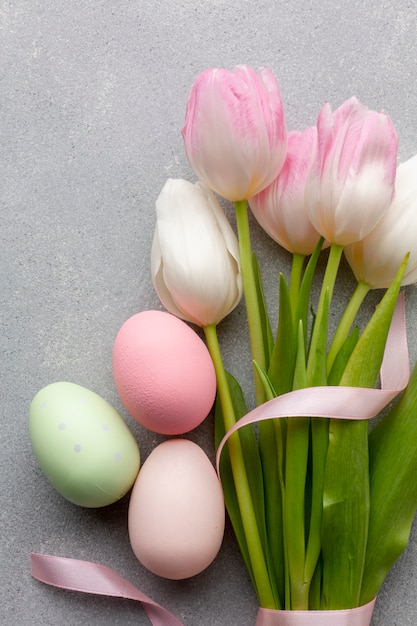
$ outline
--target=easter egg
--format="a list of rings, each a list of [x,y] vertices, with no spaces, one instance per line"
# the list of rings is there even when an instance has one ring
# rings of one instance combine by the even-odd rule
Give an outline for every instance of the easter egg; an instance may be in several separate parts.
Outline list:
[[[184,322],[171,314],[160,311],[144,311],[134,315],[125,322],[119,331],[114,342],[112,362],[115,385],[120,398],[127,411],[143,426],[157,433],[168,435],[179,435],[194,429],[206,418],[213,404],[216,391],[216,378],[213,364],[207,347],[194,330]]]
[[[32,400],[29,411],[29,435],[33,451],[44,475],[61,495],[72,503],[89,508],[106,506],[118,500],[130,490],[139,470],[140,456],[137,443],[123,419],[111,405],[97,394],[79,385],[69,382],[55,382],[41,389]]]
[[[213,467],[205,453],[197,444],[185,439],[173,439],[164,442],[156,447],[143,464],[133,488],[129,502],[128,523],[129,536],[132,549],[139,561],[149,570],[159,576],[176,580],[187,578],[198,574],[210,565],[220,550],[224,532],[225,512],[222,488]]]

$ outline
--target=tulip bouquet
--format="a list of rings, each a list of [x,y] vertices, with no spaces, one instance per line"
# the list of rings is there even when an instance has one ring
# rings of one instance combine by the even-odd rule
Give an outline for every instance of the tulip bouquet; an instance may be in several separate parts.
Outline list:
[[[402,324],[403,286],[417,281],[417,156],[397,167],[398,138],[388,115],[370,110],[352,97],[334,111],[325,103],[314,127],[288,133],[277,79],[269,70],[238,66],[232,71],[211,68],[197,76],[187,102],[183,136],[186,154],[199,183],[168,179],[156,202],[157,219],[151,258],[153,282],[162,304],[173,314],[203,329],[216,372],[215,440],[220,475],[228,513],[259,602],[258,624],[299,624],[303,622],[275,621],[275,615],[295,615],[319,616],[317,624],[338,623],[333,612],[347,612],[353,625],[369,623],[374,600],[387,572],[406,545],[417,505],[417,486],[414,477],[417,466],[417,371],[408,382],[408,356],[393,324]],[[253,367],[255,407],[249,413],[244,393],[235,377],[224,368],[217,326],[239,303],[244,294]],[[251,245],[248,208],[268,235],[293,255],[290,278],[279,275],[278,328],[272,329],[264,297],[260,267]],[[329,319],[343,253],[358,282],[334,332],[330,333]],[[380,303],[362,330],[354,324],[359,310],[370,289],[382,289]],[[318,279],[319,256],[326,256],[326,269],[319,285],[319,300],[312,304],[312,287]],[[371,429],[368,421],[407,386],[396,402]],[[234,204],[235,223],[232,227],[223,208],[227,202]],[[386,363],[393,379],[378,384],[380,371]],[[355,617],[366,606],[368,616]]]

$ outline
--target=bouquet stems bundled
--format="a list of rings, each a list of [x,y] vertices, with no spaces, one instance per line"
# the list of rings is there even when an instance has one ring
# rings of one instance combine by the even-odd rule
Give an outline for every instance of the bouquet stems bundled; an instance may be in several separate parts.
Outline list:
[[[264,538],[262,560],[269,572],[268,578],[258,579],[251,563],[237,500],[227,496],[234,490],[227,453],[221,463],[221,472],[229,513],[262,607],[305,610],[354,608],[370,600],[376,594],[375,583],[371,597],[362,586],[363,579],[375,580],[377,576],[372,560],[386,564],[392,551],[391,544],[385,558],[381,557],[380,539],[369,540],[371,504],[368,441],[369,423],[365,420],[354,421],[314,418],[288,418],[259,423],[259,440],[243,430],[232,438],[241,437],[243,455],[248,461],[245,472],[252,476],[254,517],[259,520],[258,535]],[[262,399],[267,400],[281,393],[308,386],[332,384],[354,387],[375,387],[384,354],[386,340],[407,261],[405,260],[362,334],[356,328],[348,334],[353,319],[348,323],[346,313],[334,336],[341,346],[334,358],[328,356],[328,319],[331,293],[335,284],[342,249],[338,246],[331,247],[311,336],[307,338],[304,329],[314,269],[321,246],[320,242],[307,267],[295,306],[291,306],[290,288],[280,276],[280,313],[275,345],[265,340],[263,362],[270,365],[266,373],[255,361],[255,375],[262,383]],[[235,420],[246,412],[242,391],[229,374],[229,387],[219,393],[229,395],[235,405]],[[216,412],[217,444],[226,432],[221,401]],[[258,311],[247,319],[266,319],[264,306],[258,307],[259,300],[253,299]],[[398,500],[393,498],[391,509],[385,511],[385,522],[398,512]],[[241,249],[241,263],[245,266],[244,258],[253,256]],[[271,337],[268,329],[264,328],[258,336]],[[352,318],[358,307],[352,304],[349,308]],[[397,530],[391,534],[397,543]],[[280,376],[285,371],[286,384]],[[381,582],[390,568],[385,568]],[[390,422],[388,415],[381,424]],[[362,289],[363,298],[368,290]]]
[[[186,156],[199,180],[198,184],[169,180],[157,200],[157,221],[152,256],[153,283],[163,304],[172,313],[203,328],[217,374],[218,394],[215,415],[215,439],[216,447],[248,410],[242,389],[232,374],[224,370],[217,326],[236,307],[244,293],[257,406],[300,390],[308,391],[301,414],[261,420],[255,429],[250,423],[231,434],[220,458],[220,473],[227,509],[261,608],[292,610],[334,610],[355,608],[374,599],[391,565],[405,547],[417,505],[417,489],[412,477],[417,468],[417,431],[413,419],[417,380],[415,373],[401,400],[371,432],[366,413],[361,419],[343,419],[323,408],[321,416],[307,410],[314,388],[348,387],[352,406],[365,389],[376,389],[391,322],[401,287],[417,281],[417,155],[397,167],[398,139],[390,117],[368,109],[353,96],[333,112],[327,102],[321,109],[316,124],[301,131],[287,132],[278,83],[270,70],[240,66],[231,71],[216,68],[203,71],[196,79],[188,97],[183,135]],[[252,253],[247,204],[262,228],[293,256],[289,281],[279,275],[278,328],[271,329],[257,257]],[[334,298],[343,287],[337,280],[343,254],[349,262],[358,283],[332,337],[328,332]],[[355,318],[370,289],[385,289],[377,308],[362,331],[356,326]],[[325,247],[330,247],[317,303],[312,303],[313,286],[317,283],[317,262]],[[215,195],[234,205],[236,221],[232,228]]]

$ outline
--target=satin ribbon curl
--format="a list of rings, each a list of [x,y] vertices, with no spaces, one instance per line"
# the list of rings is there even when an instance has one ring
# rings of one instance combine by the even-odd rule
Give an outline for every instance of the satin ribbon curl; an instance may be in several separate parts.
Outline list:
[[[177,618],[166,609],[147,596],[112,569],[99,564],[76,559],[31,553],[31,575],[38,580],[46,584],[68,590],[128,599],[140,602],[150,621],[153,626],[184,626]]]

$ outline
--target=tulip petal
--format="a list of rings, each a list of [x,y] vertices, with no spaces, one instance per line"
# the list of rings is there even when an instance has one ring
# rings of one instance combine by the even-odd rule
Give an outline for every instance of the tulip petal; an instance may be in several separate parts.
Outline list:
[[[302,132],[294,131],[288,134],[288,146],[286,159],[284,165],[279,174],[269,186],[258,194],[250,199],[249,204],[257,220],[265,231],[280,245],[291,252],[306,255],[311,254],[315,247],[320,236],[312,224],[308,214],[305,199],[305,187],[316,152],[317,132],[315,127],[310,127]]]
[[[417,242],[415,234],[417,230],[417,154],[398,166],[395,187],[395,196],[386,212],[376,227],[365,238],[346,247],[345,252],[346,257],[357,279],[370,285],[374,288],[385,288],[389,286],[402,262],[405,255],[409,252],[410,256],[403,280],[403,285],[407,285],[417,282]]]
[[[387,209],[393,197],[398,140],[392,121],[384,114],[368,110],[355,98],[350,98],[332,113],[328,102],[324,105],[319,115],[317,125],[318,140],[317,145],[317,158],[311,169],[311,173],[306,186],[306,196],[310,218],[314,226],[329,242],[344,246],[359,240],[366,236],[378,223]]]
[[[168,179],[156,202],[157,218],[152,254],[152,274],[156,290],[164,306],[173,314],[202,326],[217,323],[239,303],[242,292],[237,241],[229,224],[213,194],[199,185],[194,185],[186,181]]]
[[[187,102],[185,122],[182,131],[186,153],[193,170],[206,186],[230,201],[246,199],[258,192],[272,182],[284,163],[286,147],[286,129],[282,104],[277,82],[271,70],[263,68],[256,72],[248,66],[239,65],[232,71],[217,68],[209,69],[201,73],[194,82]]]

